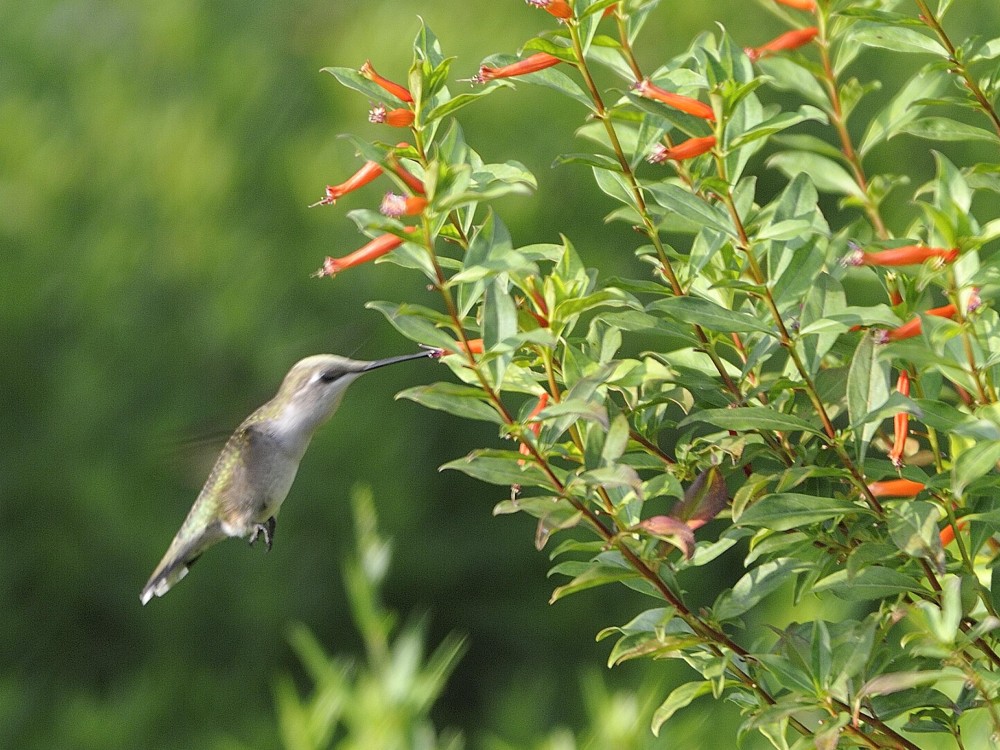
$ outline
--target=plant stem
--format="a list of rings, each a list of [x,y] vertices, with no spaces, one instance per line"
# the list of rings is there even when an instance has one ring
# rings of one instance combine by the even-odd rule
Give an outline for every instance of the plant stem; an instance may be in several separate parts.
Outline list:
[[[816,39],[820,52],[823,75],[820,81],[826,91],[830,104],[830,109],[827,113],[840,141],[841,151],[850,169],[854,180],[861,194],[865,211],[879,239],[888,239],[890,235],[886,228],[878,207],[868,193],[869,185],[861,160],[854,147],[846,122],[837,79],[832,64],[829,51],[830,41],[827,35],[827,18],[823,12],[817,12],[817,27],[819,31]]]
[[[920,11],[920,19],[933,31],[947,51],[951,71],[961,78],[963,84],[969,91],[980,109],[989,119],[999,138],[1000,136],[1000,115],[995,108],[965,64],[959,57],[957,49],[925,0],[914,0]]]

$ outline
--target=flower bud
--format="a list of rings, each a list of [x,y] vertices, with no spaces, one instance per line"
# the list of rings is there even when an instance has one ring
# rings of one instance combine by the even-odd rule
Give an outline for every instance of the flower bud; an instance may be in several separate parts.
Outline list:
[[[387,111],[384,105],[378,104],[369,111],[369,122],[376,124],[387,124],[392,127],[408,127],[413,124],[415,117],[414,112],[407,108],[397,108]]]

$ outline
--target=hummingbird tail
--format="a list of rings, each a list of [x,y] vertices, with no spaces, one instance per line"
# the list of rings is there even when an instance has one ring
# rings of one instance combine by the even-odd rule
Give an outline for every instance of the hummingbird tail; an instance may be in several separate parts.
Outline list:
[[[180,534],[175,539],[140,594],[141,603],[145,605],[155,596],[163,596],[175,584],[187,574],[189,569],[207,547],[223,538],[222,534],[212,536],[205,534],[193,540],[188,540],[185,544]]]

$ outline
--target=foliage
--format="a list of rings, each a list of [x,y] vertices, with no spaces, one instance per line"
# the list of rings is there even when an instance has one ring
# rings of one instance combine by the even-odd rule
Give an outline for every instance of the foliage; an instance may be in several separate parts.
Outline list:
[[[616,582],[652,598],[655,605],[598,635],[615,639],[610,663],[639,658],[682,660],[696,675],[667,695],[651,721],[655,733],[699,697],[726,698],[744,711],[743,733],[760,733],[776,747],[917,747],[917,733],[947,733],[961,746],[982,746],[999,731],[996,575],[998,408],[999,319],[990,304],[999,276],[988,247],[1000,234],[998,164],[988,160],[958,164],[944,153],[951,141],[975,141],[995,161],[999,134],[1000,38],[951,39],[944,25],[951,1],[780,0],[763,2],[793,29],[754,49],[724,30],[699,36],[682,54],[649,71],[632,51],[656,0],[549,0],[552,28],[525,43],[518,57],[491,55],[461,93],[451,93],[452,63],[429,28],[420,29],[404,89],[370,72],[328,68],[339,82],[397,113],[410,138],[354,142],[360,154],[403,194],[391,216],[358,209],[348,215],[375,241],[359,254],[326,261],[320,275],[365,273],[350,267],[377,258],[423,275],[439,302],[371,302],[404,337],[437,349],[456,380],[411,388],[400,395],[431,408],[495,425],[501,440],[444,466],[511,490],[494,511],[537,517],[536,545],[552,547],[553,575],[568,577],[551,599]],[[578,133],[593,148],[560,156],[557,163],[590,175],[606,197],[605,221],[617,222],[649,269],[641,278],[599,279],[573,247],[577,226],[562,227],[562,241],[516,244],[491,203],[532,189],[536,181],[518,160],[487,164],[466,140],[456,115],[514,80],[541,85],[586,114]],[[936,174],[923,184],[910,178],[913,164],[896,164],[899,174],[870,174],[870,154],[903,134],[931,142]],[[745,550],[745,574],[702,609],[691,605],[686,586],[732,548]],[[797,603],[818,602],[822,615],[803,622],[746,630],[771,593],[791,589]],[[912,78],[894,94],[883,94],[864,61],[873,48],[902,59]],[[779,190],[763,189],[765,166],[785,175]],[[891,193],[906,194],[901,216],[887,213]],[[344,196],[343,185],[328,189],[327,204]]]
[[[314,685],[310,694],[303,700],[290,677],[281,678],[276,686],[276,697],[281,734],[287,750],[319,750],[327,748],[408,748],[414,750],[459,750],[463,746],[461,736],[451,731],[437,735],[427,715],[464,650],[463,639],[450,635],[425,659],[423,626],[418,623],[408,625],[393,638],[395,616],[380,603],[380,590],[390,563],[390,545],[378,536],[374,506],[370,490],[356,488],[353,497],[357,554],[345,567],[345,578],[354,619],[364,639],[366,663],[361,667],[344,658],[329,658],[305,625],[294,626],[289,637]]]

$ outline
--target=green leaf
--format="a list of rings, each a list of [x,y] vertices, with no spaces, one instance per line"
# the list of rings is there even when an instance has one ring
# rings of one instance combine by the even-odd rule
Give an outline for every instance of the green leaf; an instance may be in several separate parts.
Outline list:
[[[523,455],[513,451],[480,451],[472,451],[467,457],[448,462],[440,467],[440,470],[452,469],[460,471],[472,477],[488,483],[500,485],[510,485],[517,484],[552,489],[550,480],[533,462],[525,461]],[[519,460],[524,465],[519,465]]]
[[[960,410],[954,406],[935,399],[914,399],[914,402],[921,412],[920,420],[929,426],[947,433],[953,433],[979,440],[994,441],[1000,441],[1000,426],[989,420],[976,417]]]
[[[488,349],[517,333],[517,311],[512,297],[508,290],[506,277],[499,276],[487,285],[482,308],[484,346]],[[513,357],[513,353],[506,353],[488,360],[483,365],[490,371],[495,385],[499,386],[503,381],[503,377],[507,367]]]
[[[810,120],[826,122],[826,116],[821,110],[807,106],[801,106],[797,112],[782,112],[750,128],[732,139],[728,145],[730,149],[735,149],[754,141],[777,133],[802,122]]]
[[[845,499],[792,493],[775,493],[764,497],[754,503],[734,520],[739,526],[750,526],[766,528],[775,531],[784,531],[840,517],[848,516],[852,517],[871,513],[867,508]]]
[[[895,570],[880,566],[874,565],[862,569],[852,577],[847,569],[841,569],[813,584],[812,591],[816,593],[828,591],[841,598],[850,601],[864,601],[881,599],[907,593],[920,591],[920,585],[913,579]]]
[[[438,382],[430,384],[412,387],[397,394],[396,398],[405,398],[416,402],[428,408],[444,411],[466,419],[480,420],[498,424],[504,424],[503,418],[485,400],[484,392],[480,389],[449,382]]]
[[[952,492],[957,497],[961,497],[969,484],[993,470],[1000,459],[1000,442],[981,442],[962,452],[954,462],[952,466]]]
[[[913,121],[901,128],[902,132],[918,137],[936,141],[981,141],[995,143],[998,135],[994,132],[944,117],[926,117],[921,119]]]
[[[724,429],[739,431],[761,430],[770,431],[800,431],[818,435],[823,435],[821,430],[797,416],[784,414],[770,407],[750,407],[707,409],[693,412],[679,423],[678,428],[696,422],[705,422]]]
[[[928,670],[926,671],[892,672],[879,675],[865,683],[861,688],[858,694],[858,699],[881,695],[886,695],[924,685],[934,684],[946,678],[962,680],[961,673],[956,671],[940,670]]]
[[[873,335],[863,335],[853,356],[847,379],[847,404],[851,424],[864,424],[857,440],[858,457],[863,460],[868,444],[878,427],[878,422],[872,421],[865,424],[863,420],[889,399],[889,363],[881,360]]]
[[[602,154],[574,153],[560,154],[554,159],[552,167],[570,164],[583,164],[598,169],[609,171],[622,172],[622,167],[618,161]]]
[[[588,110],[592,110],[594,105],[590,98],[578,84],[566,74],[555,68],[549,68],[540,71],[521,76],[516,80],[550,88],[571,98],[585,106]]]
[[[332,75],[344,86],[361,93],[369,100],[391,102],[400,105],[406,104],[377,84],[364,77],[355,69],[339,67],[324,67],[321,71]]]
[[[651,731],[656,737],[662,725],[667,721],[679,710],[687,706],[697,698],[712,693],[713,689],[713,683],[709,681],[692,681],[681,685],[673,690],[663,703],[659,706],[652,717]]]
[[[852,25],[849,35],[851,42],[898,52],[911,53],[927,53],[943,57],[947,56],[947,52],[937,40],[928,35],[912,29],[867,21],[860,21]]]
[[[710,330],[727,333],[739,333],[758,332],[774,335],[773,327],[760,322],[757,318],[745,313],[728,309],[707,299],[688,295],[684,295],[656,301],[647,307],[648,311],[661,313],[680,322],[704,327]]]
[[[940,514],[938,508],[932,503],[925,501],[911,501],[893,507],[889,519],[889,532],[893,541],[900,550],[909,556],[930,561],[939,570],[943,570],[944,556],[937,524]]]
[[[590,294],[568,298],[560,302],[555,308],[552,314],[552,321],[563,324],[574,316],[586,311],[600,307],[635,307],[639,304],[634,298],[615,288],[607,287]]]
[[[429,322],[427,312],[434,316],[439,314],[417,305],[402,304],[398,305],[389,302],[377,301],[371,301],[366,304],[366,308],[376,310],[382,313],[397,330],[409,339],[418,343],[451,350],[455,349],[455,341],[440,329]]]
[[[714,617],[719,620],[733,619],[751,609],[768,595],[800,573],[810,567],[806,562],[792,558],[782,558],[767,562],[748,572],[728,591],[724,591],[718,598],[712,608]]]
[[[864,198],[863,193],[846,169],[831,159],[814,153],[802,151],[786,151],[771,156],[766,163],[768,167],[778,169],[792,179],[800,173],[805,173],[820,192],[848,195],[858,198]]]
[[[804,66],[800,65],[784,56],[777,55],[770,57],[766,57],[758,61],[759,68],[771,78],[768,85],[779,90],[796,92],[815,105],[822,107],[830,106],[827,94],[814,75]]]
[[[424,117],[424,123],[430,123],[440,120],[479,99],[501,88],[508,88],[511,84],[500,81],[491,81],[473,91],[456,95],[430,110]]]
[[[697,227],[705,226],[719,232],[733,237],[737,236],[731,222],[721,208],[695,196],[689,191],[671,183],[658,182],[645,185],[645,189],[653,198],[657,204],[674,212],[693,223]]]
[[[569,595],[580,591],[599,586],[638,578],[639,574],[635,569],[628,567],[591,562],[585,564],[585,570],[568,583],[555,589],[550,598],[549,603],[552,604]],[[571,563],[561,563],[550,570],[549,575],[560,573],[573,569]]]
[[[937,96],[944,92],[949,84],[947,78],[935,70],[924,69],[917,73],[872,120],[858,147],[859,154],[863,156],[874,146],[895,136],[920,116],[925,107],[918,103],[919,100]]]

